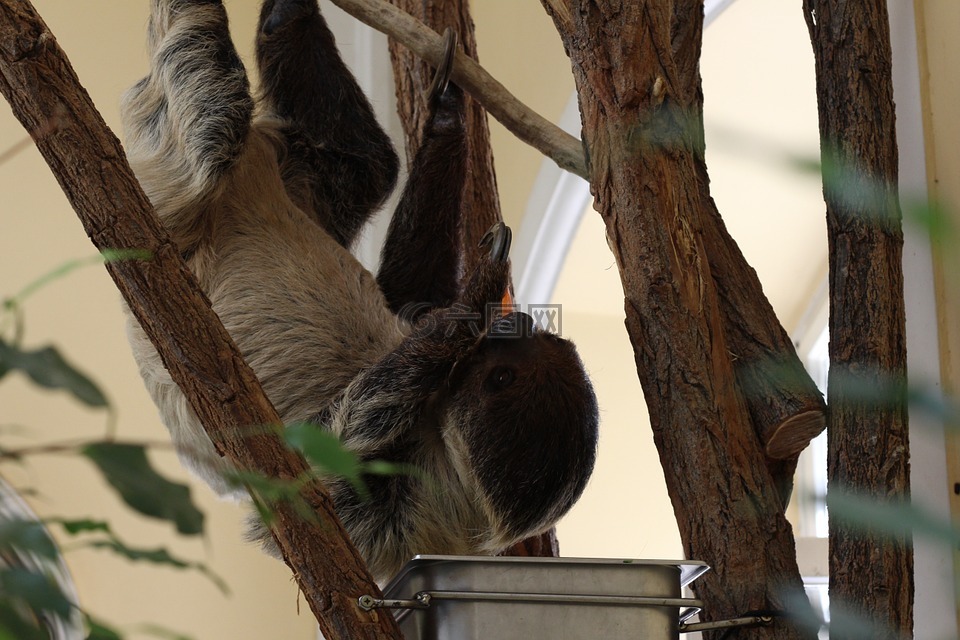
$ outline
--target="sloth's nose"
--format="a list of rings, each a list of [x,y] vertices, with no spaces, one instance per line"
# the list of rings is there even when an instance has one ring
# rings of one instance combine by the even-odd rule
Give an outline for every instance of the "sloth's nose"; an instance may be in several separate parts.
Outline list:
[[[510,338],[529,337],[533,336],[535,329],[533,318],[528,314],[521,312],[513,312],[499,318],[492,323],[490,333],[491,337],[506,338]]]

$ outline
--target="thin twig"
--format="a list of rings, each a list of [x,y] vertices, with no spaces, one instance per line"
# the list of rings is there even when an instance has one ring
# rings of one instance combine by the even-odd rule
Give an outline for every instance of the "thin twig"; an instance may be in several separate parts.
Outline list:
[[[27,456],[69,454],[74,454],[84,447],[105,442],[112,444],[141,447],[157,450],[173,450],[172,444],[168,441],[118,441],[108,438],[109,439],[92,440],[88,439],[80,440],[68,440],[38,445],[13,448],[0,448],[0,462],[7,460],[19,460]]]
[[[486,110],[522,141],[532,146],[556,162],[558,166],[586,179],[588,175],[581,142],[526,106],[477,63],[458,51],[452,77],[455,82],[483,105]],[[357,19],[395,39],[420,57],[434,64],[439,64],[443,55],[442,37],[412,16],[382,0],[330,0],[336,5]]]

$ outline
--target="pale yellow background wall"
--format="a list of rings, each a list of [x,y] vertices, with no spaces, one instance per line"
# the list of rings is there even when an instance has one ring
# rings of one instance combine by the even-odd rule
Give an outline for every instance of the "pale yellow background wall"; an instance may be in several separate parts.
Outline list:
[[[922,85],[927,168],[930,196],[942,204],[942,212],[951,231],[946,242],[935,255],[934,265],[937,288],[942,380],[945,390],[955,397],[960,387],[960,254],[956,249],[956,235],[960,230],[960,148],[957,143],[960,138],[960,122],[956,116],[960,98],[960,84],[957,80],[957,70],[960,65],[960,40],[956,37],[960,24],[960,4],[951,0],[922,0],[916,4],[917,31],[923,44],[919,49]],[[955,431],[947,437],[947,452],[948,486],[960,479],[960,439]],[[943,487],[949,496],[954,520],[960,519],[960,496],[951,486]],[[954,572],[960,571],[960,551],[954,550]]]

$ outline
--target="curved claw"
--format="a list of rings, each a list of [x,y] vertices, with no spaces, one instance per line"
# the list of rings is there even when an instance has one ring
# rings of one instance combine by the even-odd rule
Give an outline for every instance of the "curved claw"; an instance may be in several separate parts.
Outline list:
[[[428,92],[428,99],[431,103],[441,96],[446,91],[453,69],[458,40],[457,34],[452,28],[447,27],[444,33],[443,40],[443,58],[435,73],[434,77]]]
[[[503,262],[507,260],[512,240],[512,232],[510,228],[502,222],[497,222],[484,234],[479,243],[479,247],[484,248],[489,247],[489,255],[491,260],[498,262]]]

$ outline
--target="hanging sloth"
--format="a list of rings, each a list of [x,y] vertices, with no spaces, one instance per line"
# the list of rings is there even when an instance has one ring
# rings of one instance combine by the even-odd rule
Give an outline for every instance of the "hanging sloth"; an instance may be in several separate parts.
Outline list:
[[[487,234],[485,259],[461,281],[459,274],[459,210],[466,169],[462,93],[440,73],[431,97],[431,114],[404,191],[391,222],[377,277],[372,276],[348,251],[362,227],[394,188],[398,157],[342,59],[314,0],[265,0],[261,12],[256,50],[262,87],[258,105],[252,99],[245,70],[231,42],[221,0],[153,0],[149,27],[150,73],[126,94],[122,107],[129,159],[165,226],[285,423],[313,422],[331,430],[362,460],[380,459],[415,466],[422,473],[366,478],[370,496],[362,500],[345,480],[327,482],[338,514],[378,581],[387,579],[415,554],[491,554],[550,527],[580,496],[594,465],[598,421],[595,395],[572,343],[536,328],[526,313],[499,314],[497,303],[508,285],[509,230],[500,225]],[[130,338],[142,375],[183,462],[222,495],[238,491],[223,478],[227,468],[139,326],[130,319]],[[261,524],[257,534],[269,547],[272,539]]]

